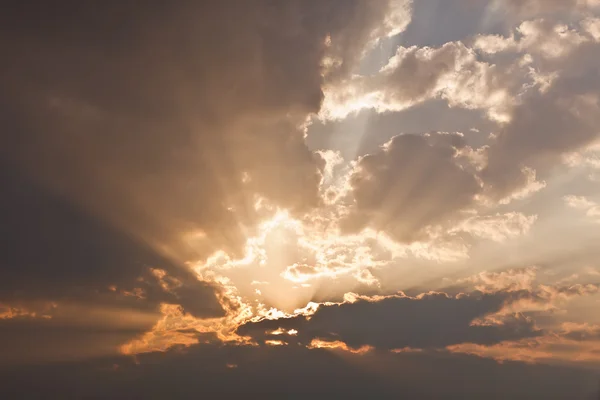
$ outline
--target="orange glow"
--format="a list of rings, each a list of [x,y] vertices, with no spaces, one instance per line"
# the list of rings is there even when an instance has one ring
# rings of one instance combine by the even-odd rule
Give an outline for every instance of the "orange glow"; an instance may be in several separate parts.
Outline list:
[[[367,353],[373,349],[373,347],[368,345],[361,346],[360,348],[355,349],[350,347],[345,343],[341,341],[326,341],[319,339],[313,339],[307,347],[310,349],[318,349],[316,348],[324,349],[341,350],[355,354],[363,354]]]
[[[130,355],[134,354],[157,351],[165,351],[171,347],[177,345],[190,346],[198,343],[198,335],[192,331],[199,333],[214,333],[218,339],[224,342],[233,342],[249,344],[249,339],[236,335],[232,332],[239,322],[236,318],[240,315],[236,314],[232,317],[227,316],[222,318],[202,319],[198,319],[189,314],[185,313],[179,305],[169,304],[162,303],[161,308],[162,318],[154,325],[150,331],[131,341],[122,345],[119,349],[121,353]],[[180,332],[183,330],[187,332]]]
[[[457,353],[464,353],[494,359],[499,362],[510,361],[519,361],[533,364],[537,363],[558,364],[562,363],[591,362],[596,363],[600,362],[600,340],[581,341],[571,340],[556,334],[549,334],[542,337],[529,339],[525,339],[518,341],[506,341],[490,346],[466,343],[446,347],[450,352]]]
[[[169,292],[175,288],[180,286],[183,284],[179,280],[168,275],[167,272],[161,269],[151,268],[150,271],[151,273],[158,281],[163,290]]]
[[[41,303],[37,303],[25,305],[12,305],[0,303],[0,320],[4,319],[23,318],[35,318],[52,319],[54,310],[57,308],[57,304],[52,302],[45,302]]]
[[[271,346],[282,346],[287,345],[287,343],[280,340],[265,340],[265,344]]]
[[[271,331],[267,331],[266,334],[273,335],[279,335],[286,334],[292,336],[293,336],[297,335],[298,331],[294,329],[287,330],[287,331],[281,328],[278,328],[278,329]]]

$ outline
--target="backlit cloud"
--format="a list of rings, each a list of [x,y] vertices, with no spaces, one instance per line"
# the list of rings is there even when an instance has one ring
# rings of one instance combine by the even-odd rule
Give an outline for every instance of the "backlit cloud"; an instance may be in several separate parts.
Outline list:
[[[482,343],[489,344],[516,338],[536,336],[540,334],[532,322],[525,318],[516,318],[499,325],[483,325],[471,324],[475,319],[500,311],[505,304],[520,299],[521,293],[515,296],[507,292],[461,294],[454,297],[446,294],[430,292],[413,298],[402,294],[372,299],[367,297],[353,298],[351,302],[319,307],[316,312],[308,317],[300,316],[277,320],[267,320],[243,325],[237,330],[240,335],[249,335],[255,338],[265,338],[270,336],[271,328],[293,329],[298,331],[298,335],[288,340],[308,344],[316,339],[328,342],[340,340],[353,348],[371,346],[381,349],[422,348],[438,348],[458,343]]]

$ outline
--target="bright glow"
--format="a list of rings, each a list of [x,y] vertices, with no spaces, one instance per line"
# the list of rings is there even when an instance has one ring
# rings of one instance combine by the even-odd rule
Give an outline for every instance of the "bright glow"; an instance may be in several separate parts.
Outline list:
[[[356,349],[350,347],[345,343],[341,341],[326,341],[318,339],[314,339],[307,347],[311,349],[324,349],[341,350],[352,353],[357,354],[363,354],[367,353],[373,349],[371,346],[366,345]]]

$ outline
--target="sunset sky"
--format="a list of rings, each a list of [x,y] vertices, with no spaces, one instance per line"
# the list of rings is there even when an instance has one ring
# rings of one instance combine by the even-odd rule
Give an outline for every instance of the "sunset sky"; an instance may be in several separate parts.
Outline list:
[[[598,399],[600,387],[600,0],[177,0],[7,1],[0,12],[0,398],[149,399],[306,399]]]

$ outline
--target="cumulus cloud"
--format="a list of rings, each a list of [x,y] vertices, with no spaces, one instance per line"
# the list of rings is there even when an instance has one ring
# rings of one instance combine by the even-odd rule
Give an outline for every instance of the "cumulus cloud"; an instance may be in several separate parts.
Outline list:
[[[597,61],[598,43],[595,35],[597,22],[594,17],[579,17],[571,25],[552,19],[540,18],[522,22],[511,36],[487,35],[475,37],[472,49],[461,42],[449,42],[438,48],[400,47],[397,52],[379,72],[369,76],[356,76],[335,87],[327,88],[321,114],[323,118],[342,118],[353,112],[371,108],[379,112],[402,110],[434,98],[444,98],[450,106],[485,110],[489,117],[500,124],[499,131],[484,153],[487,163],[481,175],[488,196],[495,201],[508,202],[514,198],[523,197],[544,187],[544,182],[530,179],[539,170],[543,174],[563,155],[588,145],[597,137],[598,115]],[[484,62],[474,49],[490,54],[513,52],[522,54],[522,58],[496,56]]]
[[[585,211],[585,215],[593,220],[600,221],[600,205],[593,201],[583,196],[568,195],[563,198],[566,204],[570,207],[581,210]]]
[[[565,155],[563,159],[565,164],[571,167],[581,167],[586,168],[592,171],[600,169],[600,158],[598,154],[599,147],[597,143],[593,143],[593,144],[576,152],[571,153]]]
[[[567,56],[573,50],[590,39],[576,29],[571,29],[568,25],[557,23],[553,20],[541,19],[537,19],[523,22],[516,28],[517,40],[514,34],[508,37],[504,37],[497,35],[481,35],[476,38],[474,44],[474,48],[490,54],[507,51],[526,52],[533,55],[549,59],[555,59]],[[593,31],[595,27],[594,21],[586,20],[585,26],[587,31]]]
[[[488,185],[492,194],[500,197],[518,192],[529,185],[528,171],[535,170],[546,174],[560,158],[589,146],[596,140],[598,133],[598,54],[600,48],[595,35],[595,18],[579,15],[570,24],[555,18],[539,18],[522,22],[510,37],[484,35],[477,37],[473,46],[487,53],[520,52],[525,56],[518,62],[526,69],[532,82],[524,85],[511,113],[510,121],[501,128],[496,138],[489,146],[488,163],[482,174],[482,178]],[[548,8],[552,2],[518,2]],[[564,6],[567,2],[556,2]],[[574,3],[567,7],[576,7]]]
[[[535,165],[547,166],[548,162],[556,163],[562,155],[591,143],[597,137],[600,111],[599,107],[597,82],[599,82],[597,70],[590,65],[586,73],[575,76],[558,78],[545,93],[531,92],[523,99],[523,103],[515,109],[511,122],[504,127],[489,150],[487,167],[482,171],[482,177],[487,184],[492,195],[503,197],[526,186],[529,180],[524,167]]]
[[[485,109],[492,119],[504,120],[511,104],[508,94],[512,79],[493,65],[478,60],[474,51],[460,42],[449,42],[438,48],[421,47],[399,47],[396,53],[377,74],[370,76],[357,76],[326,89],[323,108],[321,113],[324,118],[338,119],[365,108],[371,108],[380,112],[401,110],[434,98],[441,98],[447,100],[450,106],[458,106],[471,109]]]

